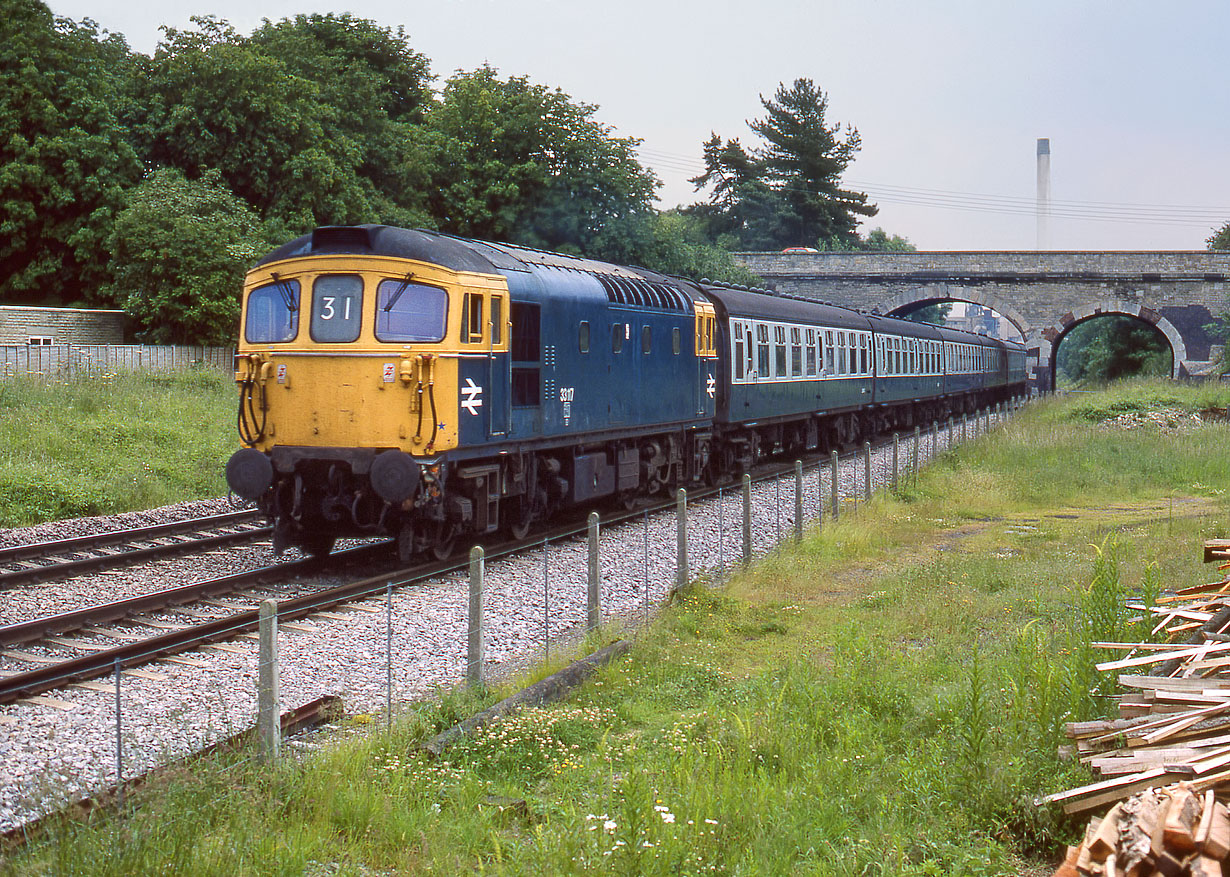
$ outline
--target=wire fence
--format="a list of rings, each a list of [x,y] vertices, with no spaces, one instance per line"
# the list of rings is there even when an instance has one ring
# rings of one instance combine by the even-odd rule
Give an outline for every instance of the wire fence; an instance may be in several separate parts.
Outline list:
[[[0,345],[0,378],[26,377],[46,380],[101,376],[121,372],[186,370],[197,366],[227,370],[233,367],[234,347],[127,345]]]
[[[204,704],[209,726],[176,742],[153,745],[168,712],[165,703],[150,711],[142,701],[151,695],[146,673],[124,667],[144,663],[149,655],[116,661],[108,688],[114,707],[95,711],[112,726],[99,732],[93,750],[96,762],[84,771],[93,781],[119,785],[135,775],[217,741],[221,731],[256,726],[260,743],[257,758],[278,756],[280,702],[304,703],[324,694],[343,694],[349,710],[366,713],[377,728],[391,728],[400,703],[406,706],[438,687],[461,683],[479,685],[566,648],[594,630],[616,621],[636,635],[659,608],[691,583],[719,584],[747,563],[868,501],[877,490],[899,491],[915,483],[920,468],[936,456],[1005,422],[1024,402],[1018,399],[969,416],[921,425],[873,454],[871,445],[817,462],[753,485],[746,475],[740,483],[695,500],[679,489],[672,509],[646,510],[604,527],[593,513],[586,526],[528,552],[488,557],[482,547],[427,589],[419,582],[387,580],[359,597],[346,617],[321,610],[313,615],[359,631],[355,657],[339,662],[320,662],[333,646],[301,621],[279,618],[277,601],[263,602],[260,632],[235,626],[213,648],[250,686],[243,692],[210,670],[205,690],[181,691],[183,715]]]

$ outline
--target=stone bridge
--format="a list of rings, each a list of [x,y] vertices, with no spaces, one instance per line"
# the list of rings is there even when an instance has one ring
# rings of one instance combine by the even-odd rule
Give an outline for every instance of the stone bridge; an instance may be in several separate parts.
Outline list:
[[[1097,315],[1122,314],[1149,325],[1166,338],[1173,354],[1173,377],[1206,375],[1221,356],[1222,342],[1205,329],[1226,311],[1230,253],[1198,251],[1142,252],[1040,252],[800,253],[743,253],[736,256],[772,290],[886,314],[903,315],[928,304],[950,301],[974,302],[992,309],[1012,323],[1027,343],[1032,384],[1040,390],[1054,387],[1054,353],[1071,328]]]

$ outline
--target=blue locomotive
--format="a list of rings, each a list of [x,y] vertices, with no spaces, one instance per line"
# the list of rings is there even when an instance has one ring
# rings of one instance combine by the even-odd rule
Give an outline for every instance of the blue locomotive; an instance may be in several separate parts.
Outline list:
[[[267,254],[246,276],[237,375],[241,448],[227,464],[227,480],[234,493],[257,502],[275,525],[275,545],[326,554],[339,536],[395,535],[402,555],[450,552],[455,540],[505,529],[517,537],[561,508],[607,498],[629,504],[638,496],[735,474],[772,453],[839,446],[890,428],[905,428],[1003,400],[1025,391],[1025,350],[1017,343],[752,290],[723,287],[575,257],[421,231],[374,225],[320,228]]]

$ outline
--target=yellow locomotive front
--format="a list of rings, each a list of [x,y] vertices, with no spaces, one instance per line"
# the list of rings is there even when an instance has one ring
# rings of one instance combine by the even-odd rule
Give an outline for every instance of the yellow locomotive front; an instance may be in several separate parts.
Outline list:
[[[447,453],[459,444],[460,362],[467,357],[492,357],[507,350],[507,284],[500,275],[457,270],[422,260],[368,252],[346,252],[344,245],[327,254],[294,255],[262,263],[246,277],[235,377],[240,392],[238,425],[242,447],[227,464],[227,481],[234,493],[254,501],[274,521],[274,549],[295,545],[314,554],[328,553],[338,536],[398,535],[403,555],[450,541],[449,510],[441,497]]]

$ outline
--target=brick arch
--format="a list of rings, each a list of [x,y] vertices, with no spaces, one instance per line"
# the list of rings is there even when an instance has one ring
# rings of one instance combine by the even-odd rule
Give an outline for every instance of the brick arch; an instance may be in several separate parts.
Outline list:
[[[1037,346],[1039,365],[1050,377],[1052,384],[1054,376],[1054,349],[1058,341],[1078,324],[1096,316],[1119,315],[1133,317],[1156,328],[1167,340],[1172,350],[1172,378],[1185,377],[1187,373],[1185,366],[1188,356],[1186,345],[1179,330],[1158,311],[1140,303],[1119,299],[1108,299],[1074,309],[1061,317],[1056,323],[1042,329],[1032,338],[1027,337],[1027,345],[1032,353]]]
[[[879,312],[889,315],[908,307],[934,301],[953,300],[975,303],[988,308],[1010,321],[1023,338],[1028,338],[1032,330],[1031,324],[1020,312],[1004,299],[980,289],[942,282],[938,282],[917,287],[900,292],[878,306]]]

